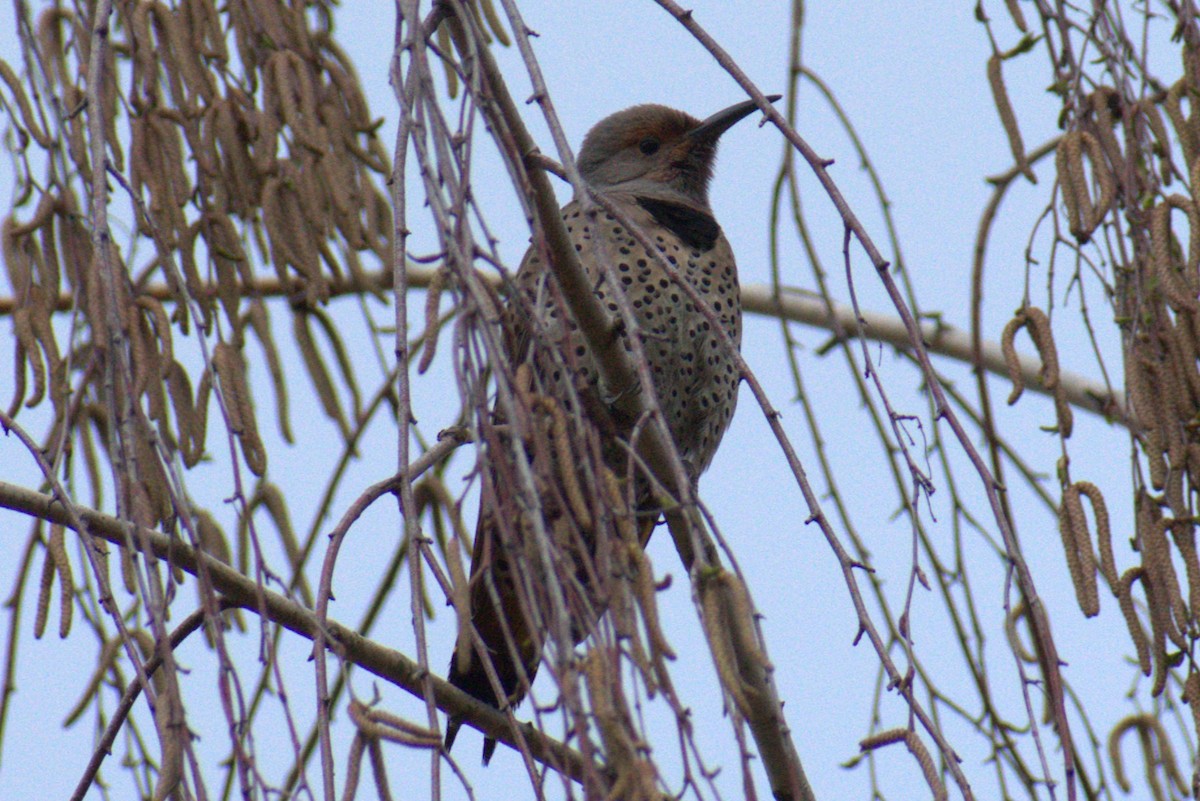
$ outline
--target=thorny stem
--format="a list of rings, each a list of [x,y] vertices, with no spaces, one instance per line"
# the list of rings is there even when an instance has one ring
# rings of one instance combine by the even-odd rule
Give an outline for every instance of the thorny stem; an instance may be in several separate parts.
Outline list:
[[[414,419],[411,406],[410,385],[411,380],[408,338],[408,313],[406,183],[406,165],[411,122],[414,112],[413,99],[405,97],[405,87],[401,65],[401,52],[423,49],[424,33],[417,0],[411,0],[398,9],[393,56],[389,73],[389,79],[403,112],[394,147],[392,180],[393,228],[392,294],[395,311],[395,362],[397,369],[397,471],[401,478],[397,497],[403,522],[404,539],[409,550],[411,620],[415,635],[418,665],[425,678],[423,682],[428,724],[431,731],[440,732],[428,658],[423,601],[425,592],[423,567],[428,550],[428,540],[421,535],[409,468],[411,429]],[[441,751],[434,750],[431,755],[430,783],[433,801],[441,798]],[[418,92],[421,83],[415,82]],[[407,38],[403,32],[407,26]]]
[[[794,149],[786,143],[774,189],[770,228],[771,241],[772,287],[782,297],[778,247],[779,204],[785,183],[792,206],[792,218],[811,264],[820,291],[810,303],[827,309],[836,338],[817,352],[821,353],[837,344],[841,349],[852,378],[884,448],[898,494],[909,511],[914,511],[898,464],[874,398],[868,390],[852,350],[848,346],[847,330],[899,346],[907,357],[907,332],[891,318],[874,315],[863,326],[852,308],[844,310],[845,321],[839,327],[836,322],[843,309],[831,299],[821,261],[803,214],[794,163]],[[982,649],[983,635],[973,606],[967,570],[959,547],[953,572],[944,567],[919,516],[910,518],[952,619],[986,713],[984,720],[991,720],[995,731],[1009,746],[1007,753],[1022,777],[1030,777],[1014,747],[1006,723],[1000,720],[990,695],[981,654],[967,653],[972,633]],[[788,122],[795,120],[798,106],[796,97],[801,77],[813,84],[838,118],[871,180],[899,267],[899,243],[889,202],[861,139],[831,89],[810,69],[800,63],[800,34],[803,24],[803,2],[793,3],[786,110]],[[818,422],[793,353],[796,346],[786,322],[781,318],[789,365],[828,490],[855,553],[862,562],[869,563],[871,555],[855,530],[832,470]],[[906,613],[899,622],[907,626],[903,634],[893,617],[878,574],[871,572],[866,577],[886,622],[891,642],[904,639],[907,645],[911,623]],[[933,434],[952,504],[956,543],[961,543],[962,507],[938,428]],[[969,348],[965,334],[943,326],[940,319],[922,323],[927,348],[936,353],[947,354],[943,334]],[[937,703],[945,703],[982,732],[981,721],[937,690],[923,664],[914,660],[913,667],[931,694],[931,710],[936,719]],[[1055,505],[1016,454],[1003,442],[1008,454],[1052,510]],[[962,586],[966,593],[970,631],[966,628],[951,592],[954,583]],[[875,748],[866,752],[872,788],[878,788]],[[978,426],[978,421],[964,401],[955,394],[953,384],[946,381],[945,388]],[[914,561],[909,573],[908,610],[918,563]],[[877,684],[874,707],[877,711],[883,684]],[[877,713],[872,713],[872,730],[880,723]],[[880,681],[888,672],[880,665]],[[905,281],[906,291],[912,296],[910,282]],[[1002,764],[995,760],[1002,781]],[[994,358],[1003,356],[996,347]],[[909,648],[911,659],[918,655]]]
[[[979,476],[995,521],[1001,533],[1011,568],[1028,608],[1059,741],[1063,750],[1064,771],[1069,799],[1075,798],[1075,772],[1073,743],[1065,708],[1060,662],[1045,609],[1004,510],[997,485],[985,462],[946,398],[923,343],[920,329],[888,270],[888,264],[828,173],[827,164],[787,122],[779,112],[765,103],[765,96],[732,59],[692,17],[672,0],[655,0],[698,40],[748,94],[759,102],[768,118],[803,156],[837,209],[846,227],[863,248],[908,331],[910,343],[935,403],[936,418],[948,424]],[[948,767],[964,794],[970,794],[969,784],[958,763],[958,758],[931,721],[923,721],[930,736],[936,741]],[[865,610],[853,576],[847,570],[848,585],[862,621]],[[821,521],[824,530],[827,526],[810,492],[805,492],[815,519]],[[871,625],[869,633],[880,657],[885,658],[883,645]],[[1040,745],[1040,729],[1035,715],[1030,717],[1033,733]],[[1023,682],[1022,691],[1029,705],[1029,683]],[[837,538],[829,528],[826,535],[832,545]],[[838,542],[839,560],[843,552]]]

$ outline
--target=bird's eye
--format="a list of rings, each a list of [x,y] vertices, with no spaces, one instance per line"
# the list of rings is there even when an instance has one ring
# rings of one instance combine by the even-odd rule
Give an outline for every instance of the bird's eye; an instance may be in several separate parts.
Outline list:
[[[659,149],[660,145],[659,141],[653,138],[645,138],[639,144],[639,148],[642,153],[646,155],[654,155]]]

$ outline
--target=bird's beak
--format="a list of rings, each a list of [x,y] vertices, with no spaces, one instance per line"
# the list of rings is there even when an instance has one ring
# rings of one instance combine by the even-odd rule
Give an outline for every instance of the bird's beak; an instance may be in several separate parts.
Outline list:
[[[755,100],[746,100],[731,106],[708,117],[695,128],[688,132],[688,137],[694,141],[701,141],[714,142],[726,131],[735,124],[759,108]],[[772,103],[780,99],[781,95],[768,95],[767,100]]]

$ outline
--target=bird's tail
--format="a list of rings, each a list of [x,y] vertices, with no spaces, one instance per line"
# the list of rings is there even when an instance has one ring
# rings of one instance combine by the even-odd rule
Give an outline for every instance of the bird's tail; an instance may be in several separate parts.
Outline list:
[[[523,699],[539,668],[545,634],[533,622],[540,599],[523,597],[517,585],[528,586],[513,574],[522,554],[509,552],[501,543],[500,510],[490,486],[485,483],[473,550],[469,595],[471,620],[493,669],[501,692],[499,697],[488,675],[481,652],[469,638],[464,648],[461,640],[451,657],[448,679],[452,685],[493,708],[502,709],[502,701],[514,706]],[[548,528],[558,524],[558,548],[567,550],[576,567],[575,581],[565,583],[565,605],[571,612],[570,628],[575,644],[589,635],[605,609],[605,592],[593,563],[596,534],[576,520],[566,526],[567,517],[561,514],[548,522]],[[659,517],[659,510],[639,511],[636,536],[643,549]],[[449,750],[466,718],[452,714],[447,722],[445,749]],[[496,739],[485,736],[482,759],[486,766],[496,749]],[[638,486],[639,509],[651,501],[649,485],[643,481]],[[472,638],[470,629],[459,632],[459,637]]]
[[[498,698],[485,669],[483,660],[475,647],[457,647],[451,657],[448,679],[451,684],[485,704],[500,710],[502,699],[515,706],[522,700],[538,669],[542,649],[541,638],[534,635],[525,607],[517,593],[508,559],[496,544],[494,525],[489,512],[480,517],[476,535],[469,595],[472,624],[483,643],[502,692]],[[445,748],[449,750],[464,720],[463,715],[452,715],[447,723]],[[485,736],[482,763],[488,763],[496,748],[496,739]],[[459,637],[470,637],[470,631],[461,631]],[[460,663],[460,654],[466,654],[465,664]]]
[[[460,668],[457,648],[452,655],[448,678],[451,684],[485,704],[499,709],[500,705],[478,655],[473,653],[465,670]],[[447,722],[445,741],[445,749],[449,751],[466,717],[460,714],[450,716]],[[483,746],[482,759],[484,765],[488,764],[496,748],[497,742],[494,738],[485,737]],[[501,665],[494,662],[499,677],[515,672],[500,669]],[[502,678],[502,687],[510,697],[516,687],[505,686]]]

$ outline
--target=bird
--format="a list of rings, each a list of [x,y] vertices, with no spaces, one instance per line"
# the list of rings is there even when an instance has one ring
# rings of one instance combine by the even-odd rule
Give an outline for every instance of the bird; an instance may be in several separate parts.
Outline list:
[[[742,320],[736,262],[731,248],[713,214],[708,196],[720,136],[759,107],[750,100],[734,104],[702,120],[663,104],[639,104],[607,116],[587,132],[575,163],[588,189],[621,211],[619,217],[601,209],[590,215],[577,199],[562,207],[562,219],[598,300],[616,318],[615,292],[624,293],[637,324],[634,332],[616,327],[627,351],[631,334],[640,339],[666,426],[692,482],[709,466],[734,413],[741,376],[734,356],[678,281],[686,281],[706,301],[730,341],[740,348]],[[604,387],[583,335],[565,310],[544,252],[534,244],[522,259],[505,312],[505,351],[520,391],[533,398],[544,433],[570,437],[572,454],[595,454],[611,475],[628,480],[629,441],[637,422],[617,411],[612,388]],[[508,705],[519,704],[536,674],[548,633],[539,629],[540,615],[529,610],[546,602],[521,570],[534,551],[526,547],[537,528],[520,519],[526,512],[512,489],[513,450],[493,426],[485,440],[484,479],[468,584],[470,620],[481,638]],[[604,609],[604,595],[593,559],[603,525],[631,525],[643,549],[662,513],[645,475],[632,476],[632,502],[614,515],[605,498],[580,499],[577,463],[544,442],[524,445],[536,472],[544,530],[570,566],[563,593],[571,613],[573,645],[583,640]],[[451,684],[492,707],[503,707],[466,627],[461,626],[448,675]],[[674,269],[673,277],[627,228],[621,218],[633,223]],[[451,714],[443,746],[449,752],[464,718]],[[497,741],[484,737],[483,764],[490,762]]]

